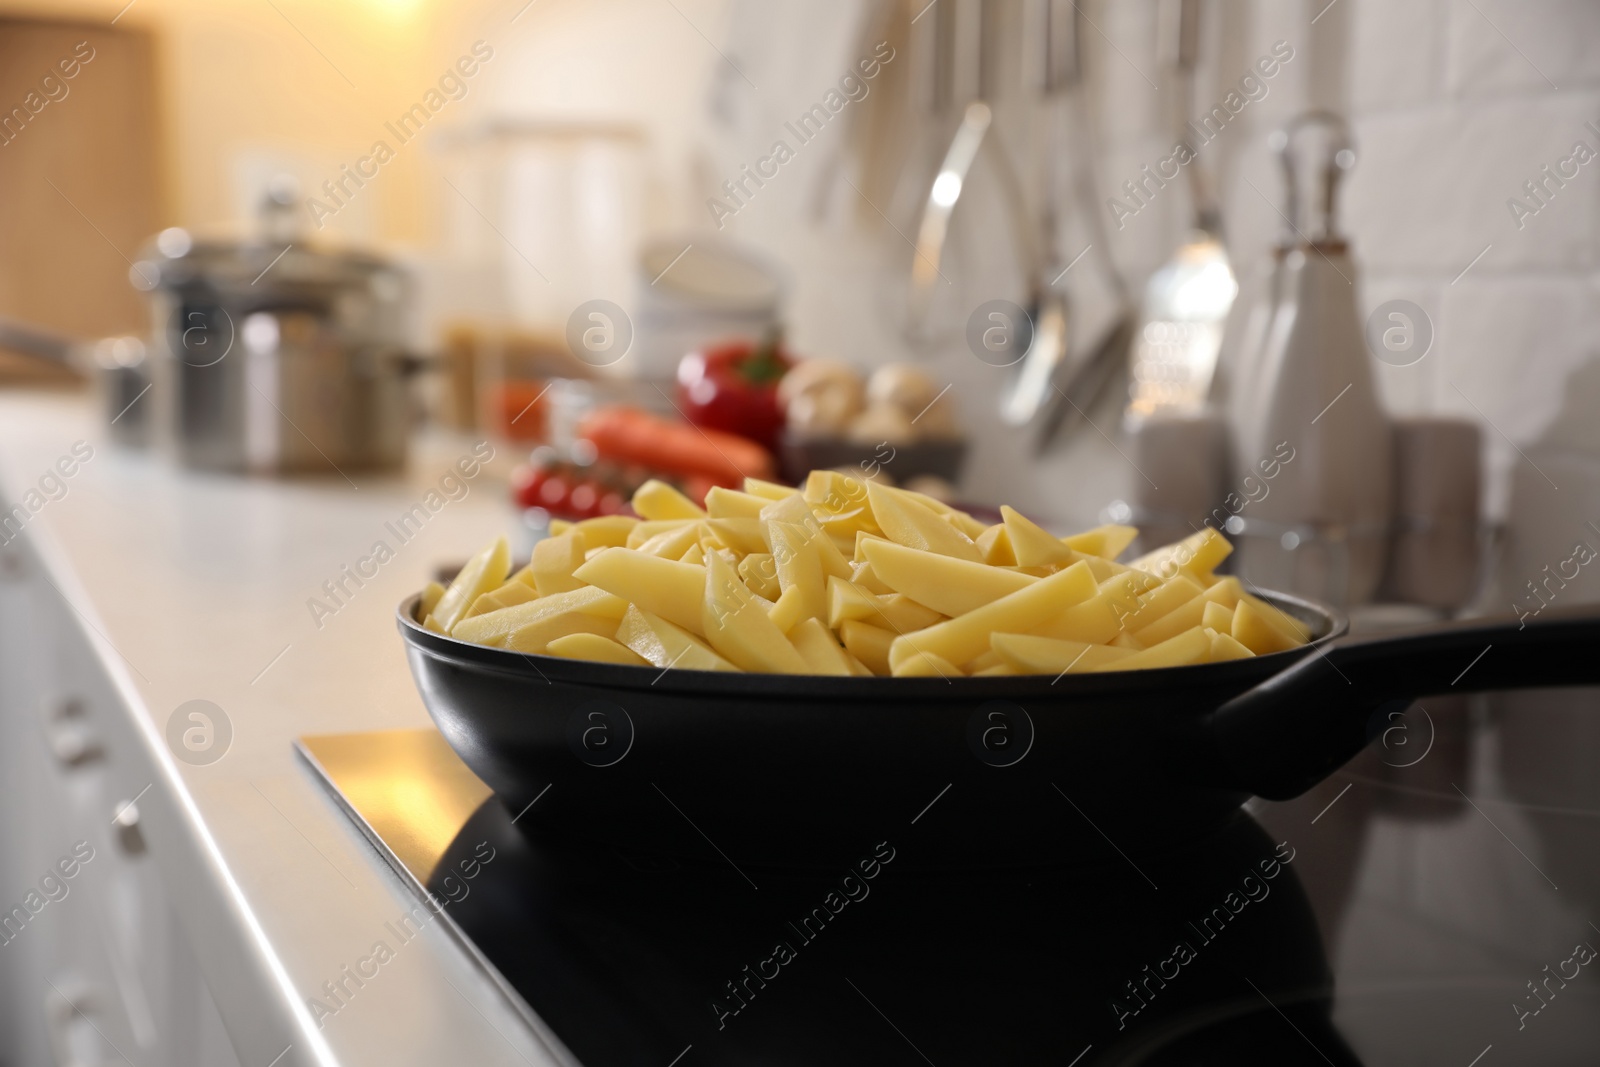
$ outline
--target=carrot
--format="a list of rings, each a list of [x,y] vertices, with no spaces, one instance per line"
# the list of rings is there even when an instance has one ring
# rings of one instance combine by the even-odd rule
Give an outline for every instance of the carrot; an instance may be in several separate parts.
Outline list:
[[[619,463],[634,463],[659,471],[687,476],[700,475],[721,486],[739,487],[744,477],[771,478],[774,470],[773,457],[765,448],[743,437],[658,416],[634,407],[610,406],[596,410],[579,424],[578,435],[594,443],[600,458]]]
[[[546,437],[546,403],[542,398],[546,390],[544,383],[536,381],[528,382],[509,380],[489,389],[485,404],[486,420],[495,431],[508,439],[516,441],[540,441]]]

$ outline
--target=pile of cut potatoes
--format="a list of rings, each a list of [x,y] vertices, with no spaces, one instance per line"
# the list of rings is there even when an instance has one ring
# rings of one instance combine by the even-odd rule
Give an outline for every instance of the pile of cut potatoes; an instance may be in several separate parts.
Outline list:
[[[631,501],[640,518],[612,516],[552,525],[552,535],[536,544],[529,564],[512,574],[507,542],[502,537],[472,558],[448,587],[432,582],[421,598],[417,616],[426,629],[467,642],[550,656],[670,669],[851,676],[941,677],[1087,673],[1181,666],[1261,655],[1304,645],[1311,636],[1303,624],[1214,571],[1233,547],[1212,528],[1123,564],[1114,561],[1138,535],[1132,526],[1102,526],[1062,540],[1007,506],[992,527],[931,497],[830,471],[817,471],[798,489],[747,478],[742,491],[713,487],[700,505],[661,481],[643,484]]]

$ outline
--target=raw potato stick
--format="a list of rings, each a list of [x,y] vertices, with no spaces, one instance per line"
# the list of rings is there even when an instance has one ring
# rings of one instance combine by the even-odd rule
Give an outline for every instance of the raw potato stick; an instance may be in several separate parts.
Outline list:
[[[479,551],[447,587],[432,582],[419,599],[416,617],[426,630],[457,639],[537,655],[673,670],[941,678],[1079,674],[1174,667],[1270,654],[1299,647],[1312,638],[1304,625],[1274,604],[1245,593],[1238,579],[1213,573],[1232,551],[1225,537],[1210,528],[1123,565],[1115,562],[1139,532],[1112,524],[1061,539],[1008,506],[993,527],[927,496],[832,471],[819,471],[797,490],[755,477],[708,490],[703,507],[664,481],[648,481],[636,493],[632,505],[641,518],[615,516],[552,525],[552,535],[536,545],[529,564],[512,576],[505,538]]]

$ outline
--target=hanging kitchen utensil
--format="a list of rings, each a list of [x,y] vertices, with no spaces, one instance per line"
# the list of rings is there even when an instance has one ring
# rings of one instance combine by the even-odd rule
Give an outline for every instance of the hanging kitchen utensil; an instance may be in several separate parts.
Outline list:
[[[1038,417],[1050,396],[1057,371],[1070,360],[1070,305],[1065,291],[1057,286],[1067,265],[1060,248],[1060,221],[1058,209],[1060,159],[1063,149],[1061,127],[1064,98],[1077,87],[1081,73],[1075,18],[1055,0],[1034,0],[1029,28],[1044,50],[1037,67],[1040,117],[1044,124],[1038,220],[1040,254],[1031,270],[1028,312],[1033,324],[1030,346],[1021,361],[1014,382],[1000,403],[1002,419],[1012,426],[1026,426]]]
[[[966,178],[992,123],[992,112],[981,100],[976,81],[965,91],[956,85],[958,68],[975,72],[978,65],[969,39],[963,49],[957,24],[964,4],[948,3],[922,12],[923,25],[914,37],[919,63],[918,100],[922,114],[920,124],[930,138],[943,140],[942,153],[927,139],[921,149],[933,153],[938,162],[919,194],[919,209],[906,305],[905,334],[918,347],[931,344],[935,333],[930,318],[951,216],[966,186]],[[942,135],[952,115],[958,116],[954,135],[945,140]],[[921,158],[912,161],[919,166],[924,165]]]
[[[1092,254],[1115,304],[1115,311],[1097,339],[1077,357],[1060,359],[1040,401],[1034,445],[1035,454],[1048,450],[1055,439],[1081,425],[1121,371],[1133,329],[1127,282],[1110,255],[1110,243],[1091,161],[1098,157],[1091,118],[1083,100],[1083,72],[1078,45],[1083,39],[1083,10],[1072,0],[1028,0],[1023,43],[1036,43],[1034,87],[1041,91],[1051,135],[1041,140],[1050,146],[1051,158],[1065,159],[1068,200],[1085,226],[1091,243],[1078,256]],[[1057,247],[1049,274],[1052,286],[1061,285],[1066,258]],[[1046,179],[1045,195],[1058,193],[1052,176]],[[1067,131],[1058,146],[1054,140],[1063,126]],[[1074,326],[1082,334],[1082,321]]]
[[[1383,573],[1392,513],[1393,452],[1391,428],[1381,406],[1354,299],[1355,272],[1346,241],[1337,232],[1335,213],[1338,182],[1356,161],[1344,119],[1328,110],[1302,113],[1272,139],[1286,174],[1292,241],[1280,250],[1279,297],[1252,380],[1236,383],[1242,396],[1235,406],[1235,470],[1250,473],[1262,462],[1277,461],[1284,467],[1270,492],[1229,523],[1240,536],[1239,570],[1248,580],[1348,604],[1369,601]],[[1320,163],[1308,167],[1295,159],[1303,138],[1315,131],[1323,136]]]
[[[1073,368],[1063,381],[1056,382],[1046,401],[1046,413],[1041,419],[1041,427],[1035,442],[1035,453],[1044,452],[1060,437],[1088,421],[1088,413],[1102,398],[1123,367],[1136,323],[1125,307],[1094,347]]]
[[[1203,406],[1209,393],[1226,320],[1239,288],[1221,237],[1220,209],[1189,134],[1188,124],[1192,113],[1200,11],[1198,0],[1168,0],[1166,14],[1176,22],[1169,73],[1179,101],[1178,136],[1190,159],[1184,165],[1193,200],[1194,220],[1192,233],[1151,278],[1146,289],[1142,326],[1134,341],[1128,414],[1133,422],[1164,409],[1179,413],[1193,412]]]
[[[917,229],[916,244],[911,266],[911,288],[908,312],[908,329],[913,335],[923,336],[933,301],[934,291],[941,277],[940,267],[954,209],[965,188],[967,176],[992,123],[992,112],[984,102],[974,101],[967,106],[929,191],[921,221]]]
[[[1091,252],[1118,307],[1097,341],[1080,356],[1069,358],[1071,334],[1064,329],[1059,343],[1047,334],[1030,353],[1004,413],[1011,423],[1035,422],[1034,452],[1043,452],[1059,435],[1082,423],[1121,367],[1131,330],[1126,283],[1111,259],[1093,168],[1086,163],[1096,157],[1091,121],[1084,103],[1080,49],[1083,13],[1074,0],[1030,0],[1025,7],[1024,45],[1033,47],[1030,82],[1039,93],[1045,133],[1037,140],[1046,146],[1041,189],[1044,238],[1050,250],[1037,278],[1048,309],[1053,301],[1059,304],[1063,328],[1074,324],[1065,316],[1067,296],[1059,287],[1070,264],[1059,246],[1058,179],[1065,176],[1069,200],[1087,227],[1090,244],[1079,256]],[[1053,324],[1051,315],[1042,310],[1038,318],[1041,334]]]
[[[904,336],[916,349],[927,350],[944,338],[934,324],[937,289],[949,281],[943,270],[954,210],[968,188],[972,168],[983,151],[1000,186],[1000,196],[1024,272],[1031,275],[1037,262],[1034,222],[1026,216],[1022,187],[1010,158],[992,131],[993,112],[986,100],[993,96],[998,70],[987,48],[994,34],[995,0],[954,0],[931,9],[936,22],[924,38],[931,55],[931,70],[924,96],[935,116],[959,107],[959,121],[926,193],[915,233]]]

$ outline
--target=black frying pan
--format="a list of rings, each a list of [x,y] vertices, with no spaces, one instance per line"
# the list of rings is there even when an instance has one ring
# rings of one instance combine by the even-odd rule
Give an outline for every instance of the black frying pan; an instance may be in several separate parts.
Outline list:
[[[765,866],[846,868],[882,841],[902,843],[903,868],[1055,865],[1089,856],[1144,855],[1217,827],[1251,794],[1279,800],[1297,796],[1328,776],[1391,724],[1390,716],[1419,697],[1448,692],[1600,683],[1600,613],[1547,611],[1523,627],[1514,620],[1473,621],[1379,639],[1348,639],[1344,618],[1325,606],[1280,594],[1268,599],[1310,626],[1316,640],[1302,649],[1217,664],[1103,674],[947,679],[847,678],[662,670],[530,655],[475,645],[426,631],[413,620],[415,597],[399,606],[399,626],[423,700],[446,739],[529,831],[579,837],[678,862],[732,863],[743,870]]]

